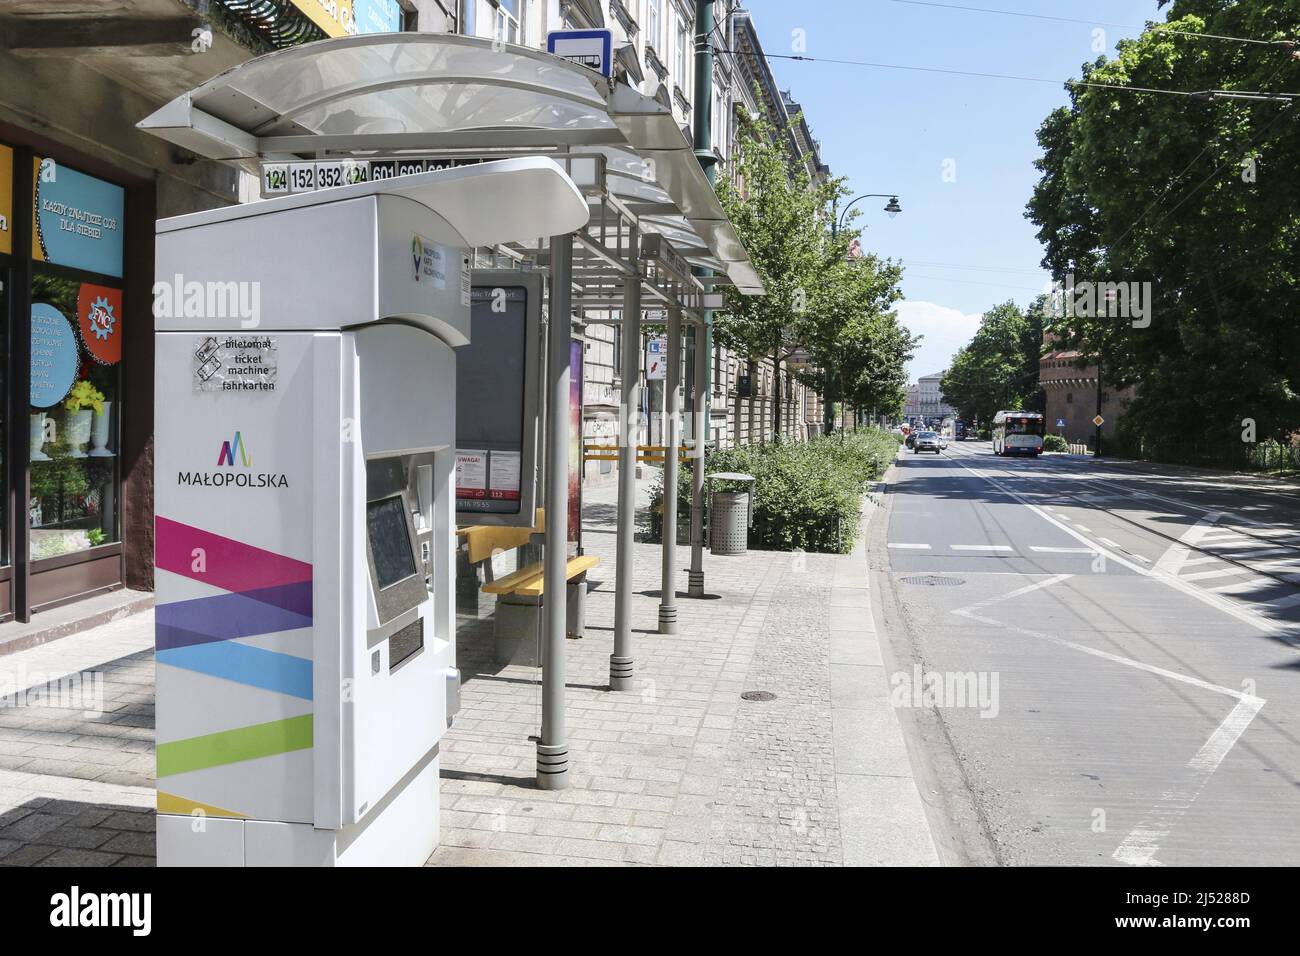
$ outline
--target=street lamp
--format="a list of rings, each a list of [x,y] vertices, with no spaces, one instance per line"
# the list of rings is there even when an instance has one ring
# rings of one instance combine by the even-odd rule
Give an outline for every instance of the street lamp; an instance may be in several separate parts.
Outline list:
[[[832,236],[836,238],[851,207],[863,198],[885,198],[889,200],[882,209],[892,218],[896,217],[902,210],[897,194],[862,194],[851,200],[842,213],[837,216],[836,211],[838,199],[833,200],[832,221]]]
[[[897,193],[888,194],[861,194],[850,201],[842,213],[838,213],[838,196],[833,200],[832,215],[832,241],[836,240],[844,220],[855,203],[866,198],[886,198],[888,201],[882,209],[892,218],[902,211]],[[825,391],[823,397],[823,433],[829,433],[832,429],[834,417],[831,399],[832,389],[834,385],[834,372],[827,368]]]

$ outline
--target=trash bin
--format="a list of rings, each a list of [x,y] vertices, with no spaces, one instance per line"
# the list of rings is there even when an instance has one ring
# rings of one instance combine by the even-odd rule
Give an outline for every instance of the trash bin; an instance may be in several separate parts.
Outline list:
[[[751,475],[740,473],[716,473],[705,477],[706,481],[713,480],[749,482],[751,490],[741,492],[713,491],[710,498],[709,517],[709,534],[710,550],[713,555],[746,555],[748,531],[752,523],[752,488],[755,479]]]

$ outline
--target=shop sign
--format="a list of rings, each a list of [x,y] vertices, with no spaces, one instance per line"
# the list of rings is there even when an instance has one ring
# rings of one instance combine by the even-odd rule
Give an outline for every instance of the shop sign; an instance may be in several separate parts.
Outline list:
[[[36,260],[117,277],[122,275],[123,250],[122,221],[124,205],[123,188],[36,156],[33,160],[34,194],[32,256]]]
[[[400,9],[396,0],[289,0],[331,38],[365,34],[401,31]]]

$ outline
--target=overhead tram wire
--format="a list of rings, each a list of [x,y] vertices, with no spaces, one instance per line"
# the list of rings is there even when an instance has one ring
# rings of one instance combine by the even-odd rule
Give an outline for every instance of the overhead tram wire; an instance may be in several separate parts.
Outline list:
[[[1290,104],[1299,93],[1272,93],[1265,91],[1242,91],[1220,90],[1185,91],[1091,82],[1069,78],[1064,80],[1008,74],[1001,74],[843,59],[817,57],[795,54],[775,54],[721,49],[717,51],[735,56],[746,56],[832,64],[994,79],[1088,88],[1109,89],[1124,92],[1172,95],[1207,101],[1217,98],[1245,98]]]
[[[1143,31],[1147,26],[1142,26],[1066,17],[935,2],[931,0],[888,0],[900,4],[1033,19],[1096,26],[1106,26]],[[1285,39],[1269,40],[1221,35],[1169,29],[1167,24],[1153,23],[1148,26],[1167,34],[1240,43],[1282,47],[1288,49],[1295,49],[1298,41]]]

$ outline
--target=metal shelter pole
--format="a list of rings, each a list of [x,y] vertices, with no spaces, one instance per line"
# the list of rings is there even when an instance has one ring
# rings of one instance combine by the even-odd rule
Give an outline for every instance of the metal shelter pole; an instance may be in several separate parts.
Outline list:
[[[660,634],[677,634],[677,609],[674,576],[676,559],[678,455],[680,439],[681,359],[681,306],[673,302],[668,307],[668,338],[667,377],[665,384],[664,492],[663,497],[661,597],[658,617]]]
[[[632,608],[637,455],[639,411],[641,280],[639,268],[639,233],[635,224],[630,229],[628,258],[632,265],[632,272],[625,279],[621,334],[622,342],[621,405],[616,553],[615,629],[613,652],[610,657],[610,691],[624,691],[633,689]]]
[[[573,238],[569,235],[551,237],[550,301],[546,376],[547,419],[546,424],[545,521],[542,656],[542,724],[537,749],[537,784],[540,789],[555,790],[568,788],[570,767],[565,726],[566,636],[567,585],[566,581],[569,462],[569,418],[572,270]]]
[[[694,439],[692,463],[690,540],[691,544],[691,558],[688,576],[688,596],[694,598],[704,597],[703,547],[703,486],[706,440],[710,413],[707,399],[708,369],[711,355],[707,348],[708,338],[705,325],[702,321],[693,327],[694,346]]]

